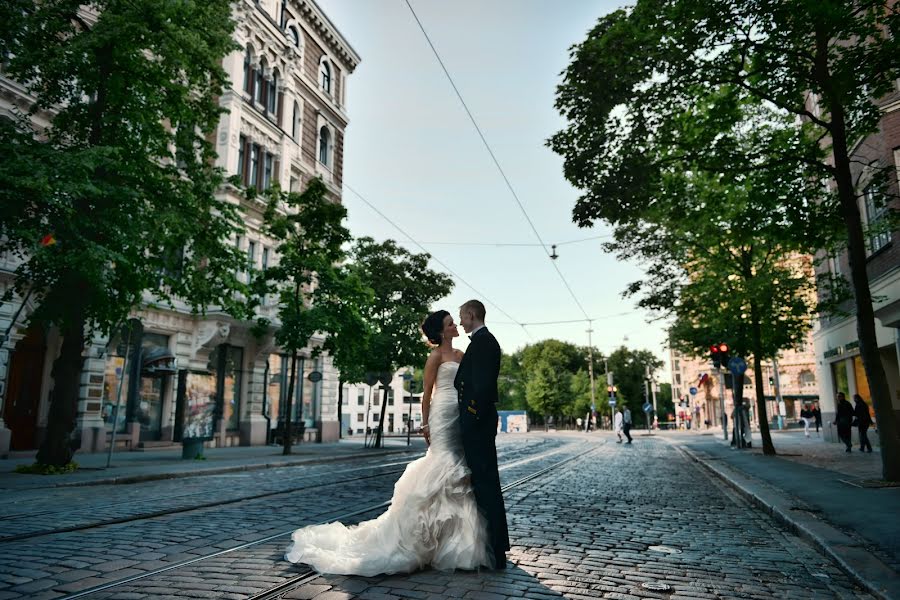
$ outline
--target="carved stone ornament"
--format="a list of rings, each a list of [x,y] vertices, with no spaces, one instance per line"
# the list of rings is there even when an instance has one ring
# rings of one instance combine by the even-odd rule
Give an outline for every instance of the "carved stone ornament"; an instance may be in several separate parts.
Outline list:
[[[201,351],[210,351],[228,339],[230,332],[230,324],[225,322],[213,321],[203,321],[198,324],[192,341],[192,358],[196,359]]]

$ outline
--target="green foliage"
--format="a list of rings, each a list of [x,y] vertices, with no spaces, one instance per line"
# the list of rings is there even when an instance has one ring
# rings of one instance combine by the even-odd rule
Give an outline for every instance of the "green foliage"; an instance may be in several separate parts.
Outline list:
[[[228,84],[221,60],[235,48],[230,1],[174,2],[163,0],[99,0],[88,5],[74,0],[12,0],[0,4],[0,53],[4,58],[4,75],[22,85],[34,100],[26,109],[0,121],[0,252],[20,260],[14,274],[15,293],[21,296],[29,289],[37,306],[27,319],[44,327],[58,326],[64,342],[53,369],[54,389],[45,439],[38,456],[39,462],[61,466],[70,462],[84,342],[96,330],[108,334],[148,295],[163,303],[185,302],[197,313],[213,305],[237,316],[245,315],[239,292],[245,291],[234,275],[244,258],[229,240],[244,228],[238,208],[215,194],[224,180],[209,139],[223,112],[217,100]],[[49,235],[55,244],[40,244]]]
[[[351,261],[348,266],[349,270],[364,286],[372,291],[371,303],[363,317],[371,335],[367,340],[363,371],[392,373],[402,366],[423,364],[429,349],[421,340],[420,325],[433,304],[452,290],[452,280],[445,274],[428,268],[429,255],[412,253],[404,249],[391,239],[377,244],[372,238],[364,237],[357,240],[351,252]]]
[[[634,350],[621,346],[610,354],[607,362],[609,369],[614,375],[614,383],[617,388],[618,407],[628,406],[636,424],[641,422],[645,414],[642,409],[645,398],[647,366],[651,372],[659,371],[664,364],[652,352],[645,350]]]
[[[57,466],[48,464],[44,464],[36,462],[30,465],[19,465],[13,470],[17,473],[24,474],[51,475],[56,475],[72,473],[78,470],[79,465],[73,461],[61,466]]]
[[[500,375],[498,379],[498,410],[527,410],[526,392],[525,387],[526,382],[525,373],[522,368],[521,361],[521,351],[511,355],[504,353],[501,358]]]

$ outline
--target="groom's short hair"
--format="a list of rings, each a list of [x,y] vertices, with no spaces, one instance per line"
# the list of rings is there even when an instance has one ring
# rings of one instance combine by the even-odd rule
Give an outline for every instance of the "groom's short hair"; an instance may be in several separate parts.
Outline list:
[[[478,300],[474,299],[466,302],[460,306],[460,311],[467,311],[472,313],[476,319],[483,322],[485,320],[486,312],[484,304]]]

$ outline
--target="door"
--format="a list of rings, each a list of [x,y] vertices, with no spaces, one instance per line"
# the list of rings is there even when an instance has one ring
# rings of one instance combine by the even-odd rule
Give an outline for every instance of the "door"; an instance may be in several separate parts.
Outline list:
[[[30,328],[25,338],[17,344],[11,356],[6,397],[4,403],[4,419],[11,432],[11,450],[26,450],[35,448],[36,424],[41,395],[41,386],[46,350],[43,333],[39,328]]]

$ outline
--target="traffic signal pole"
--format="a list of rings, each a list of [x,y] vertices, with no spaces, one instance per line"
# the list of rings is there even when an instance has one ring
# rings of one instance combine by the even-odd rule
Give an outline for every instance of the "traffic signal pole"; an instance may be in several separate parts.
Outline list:
[[[725,377],[724,373],[717,369],[717,373],[719,374],[719,392],[720,404],[721,418],[723,433],[723,438],[726,442],[728,440],[727,421],[727,416],[725,410],[725,388],[724,381]]]

